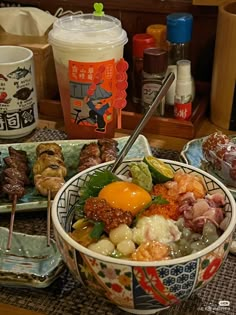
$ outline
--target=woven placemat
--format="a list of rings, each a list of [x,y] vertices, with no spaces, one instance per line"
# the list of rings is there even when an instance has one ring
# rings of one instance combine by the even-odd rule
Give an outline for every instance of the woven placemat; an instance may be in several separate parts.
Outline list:
[[[34,289],[13,288],[0,286],[0,302],[44,313],[48,315],[127,315],[129,314],[106,302],[101,298],[95,296],[87,289],[83,287],[74,280],[66,268],[65,270],[48,288],[42,289]],[[210,315],[214,314],[221,315],[229,315],[236,314],[236,290],[235,286],[236,280],[236,257],[230,254],[219,271],[214,279],[204,288],[197,293],[191,296],[187,301],[175,306],[169,310],[163,311],[158,314],[165,315]],[[17,213],[14,228],[15,231],[31,234],[46,235],[46,211]],[[37,130],[24,141],[38,141],[61,140],[66,139],[65,133],[60,131],[48,129]],[[179,152],[170,150],[164,150],[156,148],[152,148],[152,152],[156,157],[176,160],[180,159]],[[10,214],[2,214],[0,222],[1,226],[9,227]],[[231,302],[229,307],[223,307],[218,304],[222,300]]]

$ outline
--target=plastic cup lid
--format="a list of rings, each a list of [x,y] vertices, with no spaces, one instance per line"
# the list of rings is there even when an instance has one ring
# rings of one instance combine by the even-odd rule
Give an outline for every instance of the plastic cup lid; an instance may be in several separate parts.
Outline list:
[[[66,16],[59,18],[54,22],[53,27],[48,36],[49,43],[53,45],[62,47],[81,48],[88,48],[88,44],[94,47],[94,48],[98,47],[105,48],[108,46],[115,46],[124,45],[128,42],[127,33],[122,28],[120,20],[114,17],[107,15],[100,16],[96,16],[93,14],[80,14],[74,15]]]

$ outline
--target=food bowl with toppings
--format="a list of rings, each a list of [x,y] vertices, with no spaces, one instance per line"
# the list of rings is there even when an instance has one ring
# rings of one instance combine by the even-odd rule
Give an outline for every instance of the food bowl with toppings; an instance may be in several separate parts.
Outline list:
[[[94,292],[125,311],[135,314],[153,314],[187,299],[192,293],[206,285],[215,275],[226,258],[230,247],[235,226],[236,214],[235,201],[229,190],[217,179],[204,171],[177,161],[161,160],[151,156],[141,159],[125,160],[113,174],[110,170],[113,162],[104,163],[85,170],[71,178],[59,191],[55,197],[52,206],[52,219],[57,245],[67,266],[76,279]]]

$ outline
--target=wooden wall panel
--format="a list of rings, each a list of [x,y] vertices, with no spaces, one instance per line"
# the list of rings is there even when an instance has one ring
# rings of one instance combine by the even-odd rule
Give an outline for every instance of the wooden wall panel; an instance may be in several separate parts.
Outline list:
[[[192,1],[193,5],[197,5],[210,6],[218,6],[222,4],[224,4],[222,3],[226,0],[194,0]]]

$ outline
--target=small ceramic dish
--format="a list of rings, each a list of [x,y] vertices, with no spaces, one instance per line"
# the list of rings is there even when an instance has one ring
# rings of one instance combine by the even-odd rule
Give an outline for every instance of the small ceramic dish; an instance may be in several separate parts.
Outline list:
[[[205,138],[203,136],[202,138],[198,138],[190,141],[183,147],[183,149],[180,154],[181,159],[187,164],[194,166],[208,172],[209,173],[225,184],[232,194],[233,194],[234,198],[236,198],[236,188],[231,186],[229,186],[225,183],[224,183],[224,179],[219,177],[210,166],[208,162],[204,159],[202,149],[202,143]],[[236,141],[236,137],[231,136],[231,138],[235,143]]]
[[[58,277],[65,267],[60,254],[57,248],[55,241],[51,240],[50,246],[47,246],[47,236],[31,235],[15,232],[13,232],[12,239],[12,245],[10,250],[6,250],[9,229],[0,226],[0,285],[6,286],[43,288],[47,287]]]
[[[189,165],[196,167],[205,171],[209,173],[215,177],[220,181],[224,183],[224,180],[221,178],[216,174],[214,172],[209,165],[205,159],[204,160],[202,149],[202,143],[205,138],[206,137],[202,137],[202,138],[193,139],[186,144],[180,154],[182,161]],[[235,255],[236,253],[236,231],[234,234],[234,240],[230,248],[230,252]],[[232,194],[235,199],[236,199],[236,188],[230,186],[230,187],[226,185],[229,190]],[[235,142],[236,142],[236,137],[231,135],[231,139]]]

